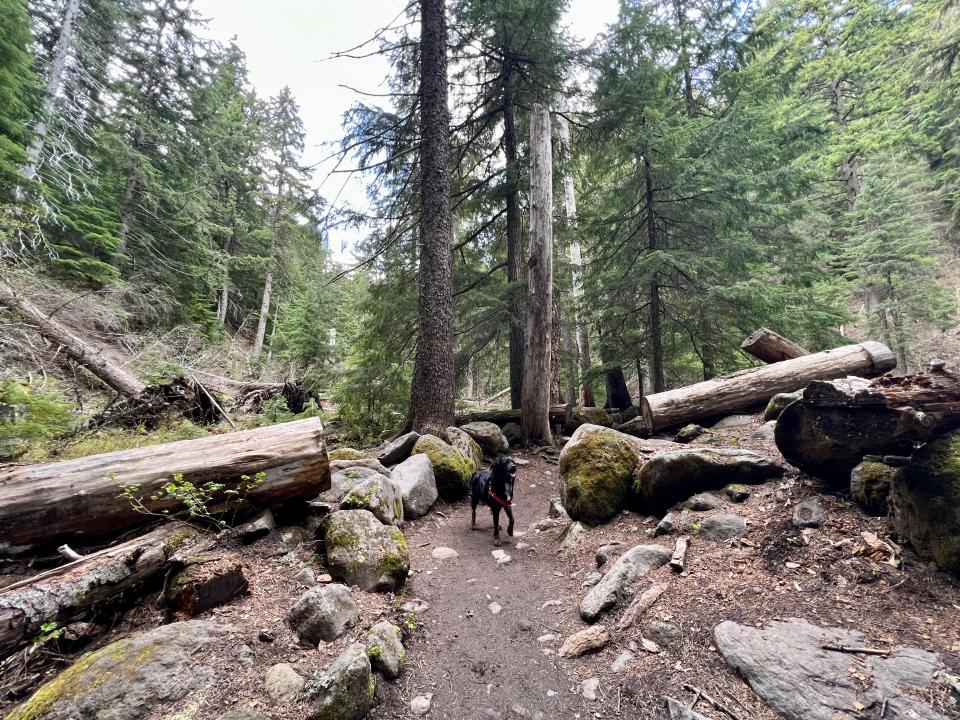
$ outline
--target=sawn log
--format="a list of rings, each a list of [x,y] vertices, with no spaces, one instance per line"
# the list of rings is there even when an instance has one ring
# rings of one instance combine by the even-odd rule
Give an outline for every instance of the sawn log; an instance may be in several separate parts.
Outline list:
[[[743,341],[741,348],[744,352],[767,363],[774,363],[809,355],[808,351],[795,343],[772,330],[765,328],[760,328]]]

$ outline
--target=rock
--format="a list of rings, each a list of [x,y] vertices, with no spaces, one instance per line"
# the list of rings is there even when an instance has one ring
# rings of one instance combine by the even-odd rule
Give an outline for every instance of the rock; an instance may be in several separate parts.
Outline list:
[[[931,559],[943,570],[960,575],[960,429],[939,437],[925,445],[914,453],[912,462],[892,479],[890,501],[893,510],[894,524],[901,539],[909,543],[921,556]]]
[[[573,432],[580,427],[586,424],[612,428],[614,423],[610,413],[605,409],[601,407],[589,407],[577,406],[571,409],[570,420],[564,429],[568,432]]]
[[[799,528],[819,528],[825,521],[825,515],[820,500],[815,497],[804,500],[796,504],[793,511],[792,521],[795,526]]]
[[[610,641],[610,637],[606,627],[602,625],[593,625],[568,637],[558,652],[558,656],[571,658],[598,651],[607,645]]]
[[[717,430],[735,428],[753,424],[754,420],[754,415],[744,415],[732,415],[725,417],[712,425],[710,429]]]
[[[401,610],[408,613],[422,613],[430,609],[430,604],[423,600],[415,598],[406,602],[401,606]]]
[[[603,578],[603,574],[599,572],[595,571],[591,571],[586,574],[582,583],[581,584],[582,587],[592,587],[598,584]]]
[[[522,433],[522,429],[519,423],[513,422],[510,422],[503,425],[502,432],[510,445],[521,443],[523,438]]]
[[[672,647],[676,645],[680,642],[682,635],[681,630],[671,623],[657,620],[652,620],[644,624],[642,631],[643,637],[647,638],[651,640],[661,647]]]
[[[614,673],[619,673],[635,658],[635,654],[629,650],[625,650],[620,653],[611,665],[611,671]]]
[[[274,515],[270,509],[267,509],[262,512],[253,520],[238,527],[236,531],[238,537],[245,543],[250,543],[266,535],[276,527]]]
[[[603,578],[582,600],[579,607],[580,616],[587,622],[594,622],[605,611],[612,607],[625,596],[628,589],[632,584],[649,572],[667,563],[672,555],[671,550],[659,545],[637,545],[623,554],[606,573]]]
[[[477,421],[463,425],[460,429],[468,434],[481,448],[484,454],[489,457],[494,457],[499,453],[509,453],[509,443],[501,428],[493,422]]]
[[[432,698],[432,694],[426,694],[428,695],[415,696],[410,703],[410,710],[414,715],[421,716],[425,715],[430,711]]]
[[[340,583],[314,587],[304,592],[287,613],[285,621],[298,637],[300,644],[315,646],[321,642],[330,642],[340,637],[359,620],[359,610],[348,588]]]
[[[221,639],[227,638],[235,633],[233,628],[203,621],[193,620],[164,625],[148,631],[127,637],[80,657],[74,664],[44,684],[27,700],[16,707],[6,716],[7,720],[118,720],[146,717],[159,707],[169,705],[209,687],[223,677],[215,654],[198,652]]]
[[[730,621],[723,622],[714,628],[713,640],[723,659],[742,676],[767,704],[790,720],[832,720],[839,717],[862,720],[879,718],[885,699],[887,703],[885,717],[889,719],[945,720],[945,716],[934,711],[921,700],[912,697],[903,690],[921,691],[933,685],[935,673],[945,669],[936,654],[905,646],[889,657],[860,655],[826,650],[821,646],[829,644],[853,647],[872,645],[861,633],[837,628],[822,628],[800,619],[769,622],[765,628],[742,626]]]
[[[488,608],[493,616],[499,615],[503,608],[499,603],[495,602],[490,602]]]
[[[492,550],[491,553],[498,565],[502,565],[510,563],[512,560],[511,556],[502,549]]]
[[[220,716],[218,720],[269,720],[267,716],[252,708],[240,708],[238,709],[230,710]]]
[[[335,460],[330,463],[330,469],[332,473],[359,467],[372,470],[386,477],[390,477],[390,470],[385,467],[378,459],[367,458],[362,460]]]
[[[665,702],[668,712],[669,720],[712,720],[688,708],[678,701],[670,697],[666,697]]]
[[[568,520],[569,516],[563,506],[562,502],[558,497],[550,501],[548,509],[548,517],[550,518]]]
[[[458,558],[459,556],[458,552],[450,547],[438,546],[431,551],[431,556],[436,560],[440,560],[440,561]]]
[[[171,612],[182,617],[192,617],[225,603],[238,596],[247,592],[248,586],[239,557],[231,554],[203,554],[190,560],[188,566],[170,577],[165,594],[165,601]]]
[[[698,535],[713,540],[728,540],[743,536],[747,531],[746,519],[736,514],[717,514],[708,517],[693,526]]]
[[[700,425],[691,423],[680,429],[676,434],[673,439],[674,442],[684,444],[689,443],[695,440],[705,434],[708,431]]]
[[[393,468],[391,479],[399,489],[401,494],[405,519],[414,519],[425,515],[438,498],[438,492],[432,464],[426,455],[421,454],[411,456]]]
[[[595,560],[598,568],[601,567],[619,552],[621,543],[617,542],[603,545],[598,548],[595,555]]]
[[[560,454],[561,493],[563,505],[570,517],[592,525],[600,524],[614,517],[626,504],[631,478],[638,461],[638,453],[630,437],[619,432],[592,424],[584,424],[577,429]]]
[[[599,698],[600,688],[600,682],[598,678],[594,677],[583,681],[581,684],[581,694],[587,701],[594,701]]]
[[[634,437],[645,438],[649,436],[649,431],[642,417],[634,417],[618,425],[616,429],[620,432]]]
[[[655,528],[653,533],[654,537],[672,533],[677,529],[677,518],[674,513],[667,513],[658,523]]]
[[[314,541],[314,536],[310,531],[302,527],[293,526],[280,529],[278,533],[281,544],[289,548],[296,548],[300,546]]]
[[[439,496],[445,500],[450,501],[459,499],[469,493],[469,483],[474,470],[474,462],[458,450],[434,435],[422,435],[417,441],[412,451],[413,455],[424,454],[430,459],[433,469]]]
[[[567,552],[577,547],[586,535],[587,531],[586,527],[581,522],[573,522],[564,534],[561,546],[561,552]]]
[[[324,519],[321,529],[323,533],[328,570],[333,577],[368,591],[394,591],[405,582],[410,566],[408,550],[403,534],[398,528],[381,524],[371,512],[364,510],[340,510]]]
[[[410,457],[412,450],[420,436],[418,432],[409,432],[396,438],[388,443],[378,455],[379,462],[386,466],[391,466],[401,462]]]
[[[641,646],[643,650],[652,654],[658,654],[661,650],[660,646],[656,643],[648,638],[642,637],[641,640]]]
[[[687,448],[662,453],[651,458],[639,467],[632,485],[635,509],[643,513],[659,515],[678,502],[697,492],[721,489],[732,482],[750,484],[759,484],[770,478],[782,475],[785,470],[782,466],[759,454],[739,449]]]
[[[307,684],[305,688],[305,694],[309,699],[311,707],[309,716],[310,720],[361,720],[372,706],[376,684],[364,646],[358,642],[349,646],[330,666]]]
[[[473,473],[481,469],[483,460],[483,451],[480,445],[466,432],[462,428],[450,426],[446,430],[448,441],[451,446],[471,461]]]
[[[376,481],[383,477],[379,472],[366,467],[357,465],[331,474],[331,488],[320,495],[322,499],[338,503],[349,493],[352,488],[359,485],[365,481],[371,480]]]
[[[746,501],[750,495],[750,490],[746,485],[735,483],[727,486],[724,490],[724,492],[731,501],[735,503],[741,503]]]
[[[402,671],[406,658],[406,652],[402,643],[402,634],[400,628],[388,621],[381,621],[371,627],[367,637],[366,650],[373,669],[381,673],[385,678],[396,679]]]
[[[775,441],[776,423],[775,419],[764,423],[753,433],[752,438],[765,441],[773,443]]]
[[[315,587],[318,583],[313,568],[305,567],[299,571],[295,577],[296,580],[307,587]]]
[[[267,692],[275,701],[285,703],[293,702],[305,687],[306,680],[294,670],[293,666],[287,663],[280,663],[270,667],[266,673],[265,688]]]
[[[403,525],[404,511],[401,488],[389,478],[378,475],[368,477],[352,485],[340,504],[343,510],[369,510],[382,524],[398,526]]]
[[[333,450],[328,453],[328,457],[330,462],[341,460],[364,460],[369,459],[367,455],[361,451],[354,448],[346,447]]]
[[[864,460],[851,471],[850,493],[853,499],[870,514],[876,516],[886,516],[888,512],[888,500],[893,479],[901,470],[879,462]]]
[[[776,420],[787,406],[793,402],[802,399],[803,390],[787,393],[780,393],[773,396],[767,404],[764,414],[764,420],[769,421]]]
[[[552,633],[548,633],[538,637],[537,642],[546,644],[547,643],[551,643],[556,641],[559,639],[558,636]]]
[[[698,493],[684,502],[683,507],[693,511],[708,511],[720,509],[724,507],[724,503],[716,496],[710,493]]]

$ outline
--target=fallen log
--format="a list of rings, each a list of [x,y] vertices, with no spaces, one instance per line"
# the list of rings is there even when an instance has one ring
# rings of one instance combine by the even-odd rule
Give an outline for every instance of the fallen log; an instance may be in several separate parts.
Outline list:
[[[812,382],[805,390],[801,399],[788,405],[777,421],[775,440],[781,453],[788,462],[810,474],[827,481],[846,486],[852,469],[867,455],[910,455],[915,445],[960,425],[960,375],[941,370],[925,374],[879,378],[870,383],[854,379]]]
[[[871,341],[859,344],[846,346],[760,367],[748,369],[692,385],[643,397],[641,403],[644,422],[649,432],[655,432],[665,429],[720,416],[767,402],[774,394],[791,391],[804,387],[814,380],[836,378],[851,375],[876,376],[896,367],[896,358],[884,344]]]
[[[520,409],[502,409],[496,410],[476,411],[457,416],[456,422],[458,426],[473,422],[485,421],[494,423],[501,427],[511,422],[520,423],[522,413]],[[549,416],[551,425],[566,425],[570,419],[571,408],[568,404],[550,405]]]
[[[139,395],[146,387],[144,383],[121,367],[107,360],[100,349],[96,348],[75,335],[63,325],[47,316],[42,310],[25,298],[6,283],[0,281],[0,303],[27,320],[34,325],[40,334],[51,342],[62,347],[69,358],[89,371],[108,386],[124,396],[131,397]]]
[[[162,490],[175,474],[182,477],[178,481],[200,488],[208,481],[223,485],[213,490],[206,509],[211,513],[221,513],[249,506],[270,506],[294,499],[310,499],[330,488],[330,474],[322,423],[314,418],[255,429],[97,455],[54,463],[8,467],[0,472],[0,556],[20,546],[54,546],[79,538],[105,537],[155,521],[157,515],[172,514],[185,510],[183,501]],[[119,497],[125,488],[135,488],[128,497]],[[265,474],[259,483],[254,479],[261,472]],[[144,504],[136,508],[136,497]]]
[[[741,345],[742,351],[756,358],[768,363],[774,363],[809,355],[808,351],[790,340],[767,328],[760,328],[743,341]]]
[[[634,600],[625,612],[618,623],[618,630],[625,630],[631,627],[636,621],[640,617],[655,604],[660,597],[668,588],[668,584],[664,583],[652,586],[646,590]]]
[[[0,589],[0,658],[34,640],[48,623],[61,624],[75,620],[124,596],[129,598],[141,595],[152,579],[159,582],[187,551],[202,542],[197,531],[181,523],[171,523],[143,536],[80,558],[75,561]]]

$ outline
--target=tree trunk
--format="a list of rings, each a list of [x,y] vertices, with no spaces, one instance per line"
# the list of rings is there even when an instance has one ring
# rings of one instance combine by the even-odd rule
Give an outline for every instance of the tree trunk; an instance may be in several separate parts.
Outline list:
[[[312,418],[257,429],[102,454],[54,463],[10,467],[0,471],[0,539],[11,546],[50,546],[79,539],[106,537],[151,523],[166,510],[171,514],[185,509],[182,502],[165,495],[156,501],[151,500],[175,474],[182,474],[182,481],[199,487],[208,482],[223,483],[208,508],[217,512],[251,505],[266,506],[294,499],[310,499],[329,488],[330,476],[322,423]],[[118,496],[129,486],[139,486],[135,492],[151,515],[138,510],[130,500]],[[258,472],[266,473],[262,481],[249,488]],[[237,489],[237,495],[224,492]]]
[[[561,382],[561,371],[562,359],[561,355],[562,341],[562,325],[561,306],[559,296],[554,293],[552,301],[551,346],[551,355],[550,364],[551,378],[550,401],[553,405],[564,403]]]
[[[456,425],[464,425],[471,422],[487,421],[502,427],[508,423],[520,423],[522,418],[522,411],[518,409],[495,409],[470,412],[457,416]],[[549,418],[551,425],[562,425],[569,424],[571,417],[571,406],[564,404],[549,406]]]
[[[266,332],[266,328],[272,296],[273,274],[272,261],[272,256],[270,260],[271,265],[267,272],[264,285],[262,300],[257,327],[250,355],[252,361],[258,360],[261,354]]]
[[[655,271],[649,282],[649,332],[651,353],[650,358],[650,377],[654,393],[666,391],[666,386],[663,360],[662,337],[662,309],[659,289],[660,285],[658,275]],[[647,157],[642,158],[644,176],[645,196],[647,207],[647,219],[648,251],[654,253],[659,247],[659,243],[657,231],[655,207],[655,194],[651,166]]]
[[[35,325],[39,333],[53,343],[63,347],[68,357],[91,372],[108,386],[125,396],[132,397],[140,394],[145,388],[145,384],[122,368],[104,358],[101,351],[74,335],[66,328],[51,318],[5,283],[0,282],[0,302]]]
[[[562,341],[566,367],[566,390],[564,402],[569,405],[575,405],[577,401],[576,380],[576,363],[571,325],[568,321],[562,324]]]
[[[577,211],[575,190],[572,172],[569,167],[564,175],[565,207],[566,220],[570,231],[570,257],[572,269],[572,289],[580,378],[580,404],[585,407],[593,407],[595,402],[592,392],[586,380],[591,364],[588,325],[584,317],[586,313],[583,298],[583,266],[582,251],[577,228]],[[572,157],[569,126],[565,118],[558,119],[562,149],[568,164]]]
[[[528,298],[524,374],[522,392],[522,434],[526,442],[552,443],[549,415],[551,387],[551,361],[553,298],[553,238],[552,215],[553,205],[551,133],[549,112],[544,105],[534,104],[531,114],[530,142],[531,154],[530,224],[530,243],[528,267]]]
[[[418,310],[419,326],[411,390],[410,427],[415,431],[443,436],[444,430],[453,423],[455,386],[451,230],[449,161],[449,121],[447,67],[447,33],[444,0],[421,0],[421,65],[420,228],[421,239]]]
[[[809,351],[772,330],[765,328],[760,328],[743,341],[741,345],[742,351],[756,358],[768,363],[774,363],[809,355]]]
[[[794,391],[805,386],[814,380],[838,378],[849,375],[872,376],[881,374],[896,367],[896,361],[891,351],[881,343],[870,341],[855,345],[850,345],[765,366],[745,370],[674,390],[648,395],[642,401],[643,418],[648,431],[653,432],[687,423],[720,416],[766,402],[776,393]]]
[[[615,362],[612,350],[610,333],[608,332],[601,339],[601,359],[606,369],[604,374],[606,395],[605,409],[623,410],[630,407],[633,402],[627,386],[623,369],[621,365]]]
[[[523,315],[524,310],[523,297],[516,287],[523,279],[522,224],[519,195],[519,162],[512,80],[509,76],[505,82],[506,94],[504,105],[504,142],[506,166],[506,222],[507,244],[507,278],[510,285],[509,328],[509,366],[511,397],[511,407],[520,408],[522,396],[524,350]]]
[[[131,600],[143,594],[153,581],[158,587],[167,573],[178,564],[177,558],[198,542],[199,532],[181,523],[170,523],[143,536],[100,551],[6,587],[0,590],[0,658],[29,643],[41,633],[44,625],[50,623],[65,624],[120,599]]]

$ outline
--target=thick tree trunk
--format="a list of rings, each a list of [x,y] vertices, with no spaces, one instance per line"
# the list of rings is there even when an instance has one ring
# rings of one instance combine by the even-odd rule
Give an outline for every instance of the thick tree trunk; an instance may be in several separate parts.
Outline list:
[[[523,316],[524,310],[523,295],[515,288],[523,279],[522,225],[519,184],[520,171],[512,81],[509,76],[505,82],[506,96],[504,103],[504,142],[506,166],[506,222],[507,244],[507,278],[510,285],[509,356],[509,370],[511,393],[511,407],[520,408],[522,396],[524,350]]]
[[[649,310],[650,376],[654,393],[666,391],[665,373],[663,361],[662,334],[662,312],[659,277],[655,271],[649,283]],[[655,252],[659,247],[655,207],[655,195],[651,165],[647,157],[642,157],[647,212],[648,252]]]
[[[88,370],[111,388],[128,397],[139,395],[145,388],[145,384],[122,368],[104,358],[101,351],[74,335],[66,328],[51,318],[5,283],[0,282],[0,303],[26,319],[33,324],[42,336],[62,347],[70,359]]]
[[[685,387],[645,396],[642,402],[643,417],[648,431],[653,432],[691,422],[719,416],[768,401],[774,394],[793,391],[806,386],[813,380],[838,378],[849,375],[872,376],[881,374],[896,367],[896,361],[891,351],[881,343],[871,341],[855,345],[850,345],[757,368],[752,368]]]
[[[565,216],[570,232],[570,257],[572,269],[572,289],[580,378],[580,404],[585,407],[593,407],[595,403],[593,394],[585,379],[591,367],[590,348],[588,325],[584,317],[586,313],[583,298],[583,266],[582,251],[577,228],[577,211],[575,190],[572,172],[568,167],[564,175]],[[569,126],[565,118],[559,117],[561,145],[566,159],[569,163],[572,154],[571,149]]]
[[[550,363],[551,379],[550,402],[554,404],[564,403],[561,383],[562,347],[562,324],[561,306],[559,296],[554,294],[552,302],[551,347],[551,356]]]
[[[774,363],[809,355],[808,351],[790,340],[767,328],[759,328],[741,343],[742,351],[756,358],[768,363]]]
[[[196,545],[201,534],[182,523],[171,523],[140,537],[89,555],[0,590],[0,657],[30,642],[41,633],[43,625],[50,623],[65,624],[121,599],[131,600],[138,597],[152,584],[159,586],[167,572],[178,564],[177,557],[183,557],[185,551]]]
[[[261,354],[264,341],[272,296],[273,275],[272,258],[270,259],[271,266],[268,270],[266,275],[257,327],[250,355],[252,361],[258,360]]]
[[[630,407],[632,402],[622,365],[615,363],[613,349],[611,345],[611,338],[609,333],[605,333],[605,337],[601,337],[601,359],[607,368],[604,374],[606,395],[605,409],[623,410]]]
[[[444,430],[453,423],[455,387],[451,228],[449,161],[449,123],[447,67],[447,33],[444,0],[421,0],[421,68],[420,225],[421,247],[419,262],[418,334],[411,391],[410,426],[412,430],[443,436]]]
[[[52,546],[63,542],[110,536],[153,522],[158,515],[140,512],[129,499],[118,497],[126,487],[138,486],[134,493],[153,514],[175,513],[184,509],[182,502],[165,495],[156,501],[151,500],[175,474],[182,474],[182,481],[199,487],[210,481],[224,484],[207,508],[217,512],[249,505],[266,506],[294,499],[310,499],[329,488],[330,474],[322,423],[313,418],[257,429],[97,455],[53,463],[10,467],[0,471],[0,540],[10,546]],[[258,472],[266,473],[261,483],[252,484]]]
[[[551,355],[553,300],[553,274],[552,263],[553,231],[552,222],[553,202],[551,133],[549,112],[544,105],[534,104],[531,114],[531,133],[530,248],[528,266],[528,299],[524,371],[521,406],[523,411],[521,423],[523,437],[527,441],[552,443],[549,417],[551,377]]]

